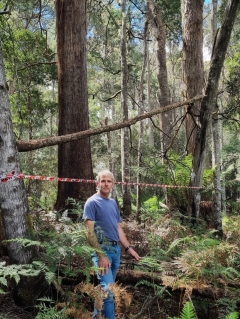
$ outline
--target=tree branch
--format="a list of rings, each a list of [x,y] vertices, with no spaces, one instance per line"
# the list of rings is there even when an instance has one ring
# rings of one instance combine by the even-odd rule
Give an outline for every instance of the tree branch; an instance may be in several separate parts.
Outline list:
[[[125,127],[129,127],[134,124],[138,122],[147,118],[150,118],[156,115],[167,111],[172,110],[185,105],[191,104],[202,99],[204,95],[198,95],[191,99],[181,102],[176,103],[160,108],[158,108],[148,112],[146,112],[135,117],[129,119],[123,122],[113,124],[95,128],[75,133],[59,136],[55,136],[42,139],[33,140],[27,141],[17,141],[17,145],[19,152],[23,152],[30,151],[42,148],[49,146],[58,145],[74,141],[85,138],[89,138],[91,136],[98,135],[105,132],[115,131]]]

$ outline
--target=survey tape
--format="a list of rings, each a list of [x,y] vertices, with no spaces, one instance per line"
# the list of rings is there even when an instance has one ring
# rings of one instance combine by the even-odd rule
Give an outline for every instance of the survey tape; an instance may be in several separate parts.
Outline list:
[[[23,179],[48,181],[67,182],[75,182],[84,183],[95,184],[98,182],[95,180],[82,179],[68,178],[52,177],[42,176],[26,175],[22,173],[15,173],[14,170],[11,174],[0,175],[0,182],[6,182],[15,180],[19,179]],[[150,187],[171,188],[192,188],[199,189],[203,187],[191,186],[187,186],[171,185],[146,183],[128,182],[114,182],[114,184],[119,185],[139,186],[142,187]]]

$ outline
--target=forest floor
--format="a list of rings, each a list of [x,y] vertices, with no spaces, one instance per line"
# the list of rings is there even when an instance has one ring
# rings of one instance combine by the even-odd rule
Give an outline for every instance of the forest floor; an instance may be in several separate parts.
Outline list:
[[[169,317],[180,316],[180,312],[182,308],[182,299],[184,294],[184,290],[175,290],[167,289],[161,294],[159,298],[154,298],[156,291],[167,288],[162,285],[155,283],[153,279],[151,284],[144,284],[136,286],[136,283],[141,280],[145,280],[151,279],[151,270],[145,277],[144,272],[148,272],[148,268],[139,269],[133,262],[130,257],[125,255],[123,250],[120,269],[118,274],[117,281],[119,287],[116,294],[124,295],[126,300],[132,301],[127,305],[122,302],[118,303],[116,319],[166,319]],[[0,319],[33,319],[36,315],[30,312],[25,308],[17,306],[14,301],[10,291],[8,294],[0,294]],[[124,221],[123,226],[128,238],[131,243],[140,256],[146,256],[148,251],[147,238],[147,233],[143,226],[139,230],[136,223],[132,221]],[[212,298],[206,298],[200,294],[195,294],[191,297],[195,299],[195,308],[198,304],[200,308],[204,305],[204,311],[198,317],[198,319],[217,319],[216,309],[212,306]],[[93,302],[87,295],[83,302],[85,307],[89,312],[84,318],[91,318],[93,307]],[[0,249],[0,261],[6,261],[8,257]],[[66,284],[62,283],[62,288],[64,285],[64,290],[73,290],[73,285]],[[75,285],[79,284],[81,281],[75,281]],[[83,318],[73,316],[72,318]],[[77,266],[81,267],[80,262]]]

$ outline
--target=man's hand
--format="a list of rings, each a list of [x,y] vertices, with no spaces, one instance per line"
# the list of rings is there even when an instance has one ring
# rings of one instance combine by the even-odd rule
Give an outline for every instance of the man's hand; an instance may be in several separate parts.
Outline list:
[[[102,277],[105,273],[105,271],[107,275],[108,274],[108,270],[111,266],[111,264],[107,257],[106,257],[102,255],[99,256],[99,260],[98,265],[100,269],[101,267],[100,271],[100,275],[102,275]]]
[[[137,261],[139,261],[140,257],[136,251],[131,247],[128,249],[128,253],[133,257],[135,257],[133,258]]]

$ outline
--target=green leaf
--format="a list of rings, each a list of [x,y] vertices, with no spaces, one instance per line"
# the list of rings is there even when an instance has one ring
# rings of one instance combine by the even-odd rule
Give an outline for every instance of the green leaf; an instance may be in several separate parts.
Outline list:
[[[191,303],[188,300],[184,306],[183,310],[182,308],[181,319],[196,319],[196,318],[195,314],[194,309]]]
[[[239,317],[238,313],[237,312],[233,312],[229,314],[226,318],[227,319],[238,319]]]
[[[0,277],[0,284],[6,286],[7,286],[7,281],[5,277]]]

